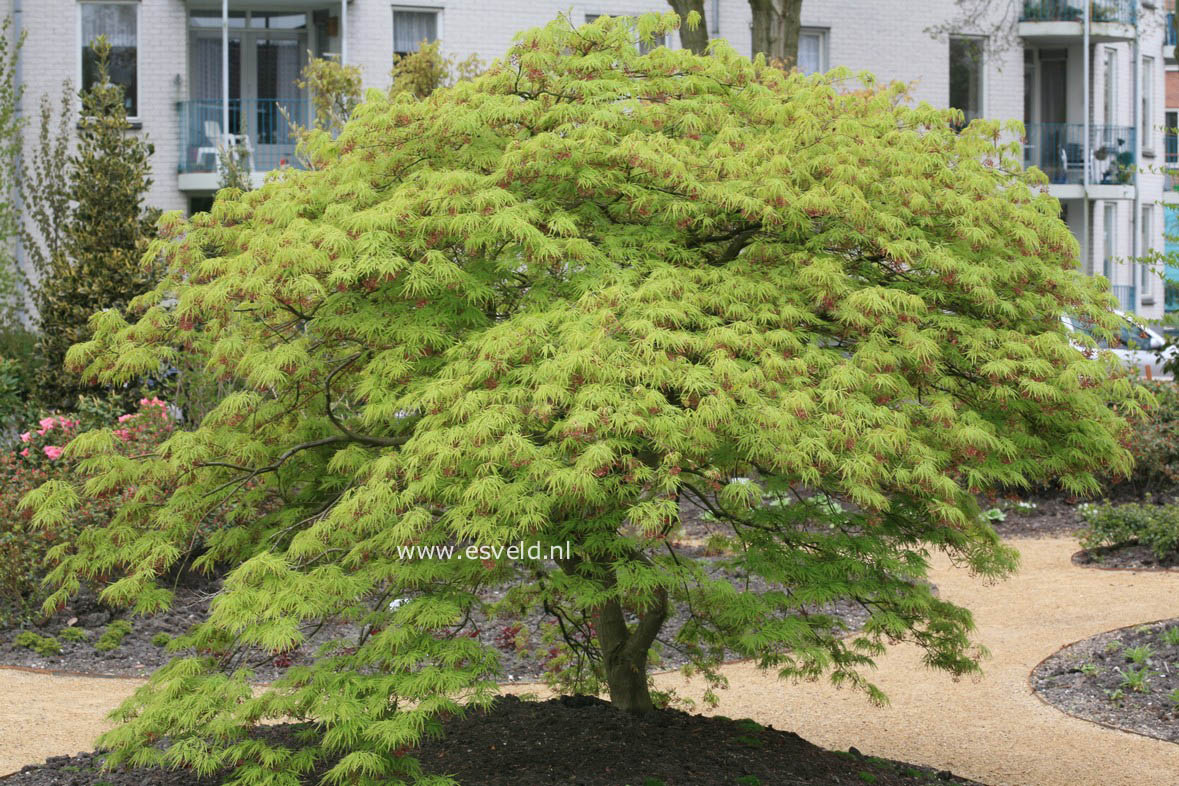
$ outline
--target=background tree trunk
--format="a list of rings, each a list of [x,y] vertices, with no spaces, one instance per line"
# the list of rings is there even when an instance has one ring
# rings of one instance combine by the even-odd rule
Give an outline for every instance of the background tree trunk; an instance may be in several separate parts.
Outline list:
[[[646,671],[649,649],[669,613],[666,591],[659,591],[655,605],[643,611],[633,630],[627,626],[621,604],[615,599],[597,608],[595,624],[602,653],[606,680],[612,704],[619,709],[636,714],[648,713],[655,709],[649,690]]]
[[[775,62],[785,68],[792,68],[797,64],[799,35],[801,24],[801,9],[803,0],[749,0],[752,16],[753,54],[764,53],[768,61]]]
[[[680,36],[683,47],[696,54],[704,55],[709,38],[707,28],[707,19],[704,7],[704,0],[668,0],[669,4],[674,12],[681,17]],[[700,16],[700,22],[695,29],[689,29],[686,23],[687,16],[692,11],[696,11]]]

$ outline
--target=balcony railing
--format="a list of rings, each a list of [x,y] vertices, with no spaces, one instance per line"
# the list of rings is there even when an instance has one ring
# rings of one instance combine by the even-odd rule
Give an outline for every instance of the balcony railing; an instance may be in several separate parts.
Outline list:
[[[1020,18],[1020,22],[1039,22],[1082,21],[1086,2],[1090,3],[1091,13],[1090,22],[1100,23],[1107,22],[1130,24],[1135,23],[1138,0],[1024,0]]]
[[[1038,167],[1047,174],[1052,184],[1082,184],[1084,179],[1084,125],[1079,123],[1035,123],[1027,125],[1024,152],[1025,165]],[[1090,184],[1128,184],[1132,182],[1135,165],[1134,148],[1135,128],[1127,126],[1091,125],[1089,130],[1091,154],[1090,169]]]
[[[180,173],[209,173],[218,171],[219,151],[227,142],[237,144],[248,151],[248,165],[251,171],[263,172],[287,166],[299,166],[295,154],[296,141],[287,118],[297,124],[306,125],[308,106],[304,99],[230,99],[228,137],[222,127],[223,109],[221,100],[192,100],[179,102],[181,145]]]
[[[1137,293],[1135,285],[1118,285],[1112,285],[1112,293],[1118,300],[1120,309],[1125,312],[1132,313],[1137,310]]]

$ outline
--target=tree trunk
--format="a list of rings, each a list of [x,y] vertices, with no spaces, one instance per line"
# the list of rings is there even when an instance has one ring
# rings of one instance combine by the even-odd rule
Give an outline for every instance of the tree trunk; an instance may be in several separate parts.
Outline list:
[[[705,54],[709,38],[703,0],[667,0],[672,9],[681,19],[680,36],[683,47],[699,55]],[[689,29],[687,22],[688,13],[695,11],[700,15],[700,23],[693,29]]]
[[[763,53],[768,61],[784,68],[792,68],[797,65],[799,36],[801,24],[801,9],[803,0],[749,0],[752,13],[753,54]]]
[[[621,604],[614,599],[598,607],[595,614],[596,630],[603,656],[605,674],[611,702],[616,708],[632,713],[641,714],[653,711],[654,707],[648,686],[646,669],[649,649],[665,620],[668,612],[667,592],[660,590],[654,605],[642,611],[637,624],[631,629],[627,626]]]

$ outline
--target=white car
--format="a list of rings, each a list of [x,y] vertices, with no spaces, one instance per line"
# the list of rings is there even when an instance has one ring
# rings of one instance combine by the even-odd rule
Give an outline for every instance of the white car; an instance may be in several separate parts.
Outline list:
[[[1113,353],[1125,367],[1138,370],[1140,378],[1153,379],[1171,379],[1171,375],[1164,370],[1163,366],[1179,354],[1179,348],[1174,346],[1166,347],[1167,343],[1161,333],[1136,322],[1128,315],[1121,312],[1116,312],[1122,321],[1121,335],[1116,338],[1113,346],[1108,342],[1093,335],[1091,325],[1086,325],[1075,318],[1067,315],[1062,318],[1065,324],[1070,330],[1084,333],[1092,338],[1099,349],[1107,349]],[[1079,349],[1083,349],[1079,344],[1075,344]]]

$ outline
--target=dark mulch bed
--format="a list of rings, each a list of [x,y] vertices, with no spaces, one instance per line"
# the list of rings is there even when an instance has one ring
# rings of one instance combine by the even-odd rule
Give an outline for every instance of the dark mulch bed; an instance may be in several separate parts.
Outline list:
[[[1120,546],[1096,548],[1077,552],[1072,558],[1073,563],[1080,566],[1122,570],[1169,570],[1179,568],[1179,554],[1166,555],[1161,560],[1155,557],[1152,551],[1147,547],[1135,544],[1125,544]]]
[[[980,504],[984,510],[996,508],[1003,512],[1005,519],[1001,521],[991,521],[993,527],[1000,536],[1006,538],[1049,537],[1070,537],[1085,526],[1077,511],[1078,501],[1069,501],[1059,497],[1033,496],[1023,500],[1007,499],[992,500],[980,499]]]
[[[93,596],[85,593],[42,625],[25,626],[24,630],[56,638],[62,653],[44,655],[14,643],[23,629],[0,629],[0,664],[52,670],[121,676],[146,676],[178,655],[158,643],[158,634],[179,635],[207,615],[210,602],[220,582],[188,579],[177,586],[174,604],[169,611],[143,618],[128,619],[133,627],[116,649],[102,653],[94,646],[115,615],[96,601]],[[543,676],[549,654],[543,640],[543,626],[557,623],[555,618],[538,611],[528,616],[490,617],[477,609],[456,635],[474,635],[487,645],[498,648],[503,680],[510,682],[532,682]],[[337,638],[355,638],[359,631],[356,626],[342,621],[320,627],[305,626],[306,643],[276,660],[261,652],[247,662],[260,682],[276,679],[290,666],[310,663],[322,642]],[[661,655],[651,663],[653,670],[675,669],[688,660],[674,648],[674,635],[689,620],[688,610],[680,606],[667,621],[661,637]],[[685,544],[682,553],[714,563],[709,573],[748,590],[763,591],[769,586],[763,581],[719,564],[719,557],[709,556],[698,546]],[[842,621],[849,632],[860,628],[868,615],[860,605],[843,600],[822,609]],[[70,626],[79,628],[87,634],[84,641],[68,641],[62,637],[62,630]],[[482,594],[486,602],[497,602],[504,596],[504,587],[489,587]]]
[[[447,722],[445,738],[425,742],[415,754],[429,773],[450,775],[463,784],[483,786],[539,786],[543,784],[579,784],[583,786],[757,786],[829,786],[872,783],[884,786],[938,783],[979,784],[928,768],[852,753],[831,752],[810,744],[797,735],[744,721],[664,710],[642,719],[627,715],[592,697],[568,697],[542,702],[529,702],[506,696],[496,702],[491,711]],[[187,772],[152,770],[99,772],[102,756],[87,752],[74,757],[56,757],[43,766],[27,767],[4,781],[6,786],[210,786],[223,782],[223,777],[198,778]],[[295,745],[292,725],[261,730],[266,737]],[[315,783],[318,772],[304,782]]]
[[[1110,631],[1067,646],[1037,666],[1030,678],[1031,685],[1042,698],[1067,713],[1121,729],[1173,742],[1179,742],[1179,618]],[[1146,681],[1138,690],[1131,684],[1130,677],[1146,668]],[[1169,629],[1176,631],[1171,644],[1164,640],[1163,633]]]

